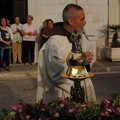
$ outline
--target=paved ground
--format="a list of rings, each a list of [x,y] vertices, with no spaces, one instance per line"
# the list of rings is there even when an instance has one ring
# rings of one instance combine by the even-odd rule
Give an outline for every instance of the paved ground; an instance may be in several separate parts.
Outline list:
[[[33,66],[29,65],[28,66],[22,65],[10,65],[10,71],[7,71],[3,70],[0,74],[0,111],[3,108],[7,108],[10,104],[14,104],[19,102],[21,100],[26,101],[24,102],[30,103],[35,102],[36,98],[36,90],[37,82],[36,84],[37,80],[37,66]]]
[[[116,71],[114,72],[119,71],[120,71],[120,62],[114,62],[102,60],[100,61],[96,61],[93,66],[92,68],[92,72],[96,73],[97,72],[111,72]]]
[[[120,95],[120,72],[117,72],[113,71],[111,72],[100,72],[94,75],[95,76],[91,78],[94,86],[97,99],[98,102],[101,102],[101,99],[105,98],[109,98],[111,94],[116,93]]]
[[[1,72],[0,73],[0,110],[4,108],[6,108],[11,104],[19,103],[17,102],[22,99],[24,101],[29,103],[34,102],[36,102],[36,95],[37,77],[37,64],[36,66],[32,66],[30,65],[26,66],[22,64],[23,65],[15,65],[11,64],[10,67],[10,71],[1,70],[3,71]],[[91,71],[95,73],[106,72],[120,71],[120,62],[116,62],[102,61],[97,61],[93,66]]]

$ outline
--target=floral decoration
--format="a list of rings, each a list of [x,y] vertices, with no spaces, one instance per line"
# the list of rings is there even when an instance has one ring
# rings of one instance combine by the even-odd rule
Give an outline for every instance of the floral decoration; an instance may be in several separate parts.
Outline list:
[[[21,101],[17,104],[16,105],[12,105],[10,106],[10,110],[6,110],[4,109],[0,114],[0,120],[120,120],[120,96],[116,94],[111,95],[111,98],[107,99],[106,98],[102,100],[100,104],[92,102],[85,103],[83,104],[72,101],[68,98],[62,99],[64,98],[58,98],[58,99],[53,101],[48,104],[43,104],[43,102],[42,101],[38,103],[28,104]]]

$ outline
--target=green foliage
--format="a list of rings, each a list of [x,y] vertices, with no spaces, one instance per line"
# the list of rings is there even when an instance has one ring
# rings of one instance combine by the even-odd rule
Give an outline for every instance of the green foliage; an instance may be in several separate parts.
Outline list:
[[[119,31],[120,29],[120,25],[109,25],[108,28],[109,28],[115,32],[115,31]]]
[[[118,37],[119,39],[118,33],[120,30],[120,25],[110,25],[106,27],[109,28],[110,33],[111,32],[113,32],[112,44],[111,47],[120,47],[120,42],[119,44]]]
[[[118,40],[117,43],[117,47],[120,47],[120,42]]]
[[[81,118],[84,120],[101,120],[100,111],[101,113],[100,105],[96,104],[92,104],[94,105],[86,106],[86,107],[84,112],[82,113],[81,114]]]
[[[15,112],[11,112],[5,109],[4,108],[0,114],[0,120],[12,120],[14,118],[15,114]]]

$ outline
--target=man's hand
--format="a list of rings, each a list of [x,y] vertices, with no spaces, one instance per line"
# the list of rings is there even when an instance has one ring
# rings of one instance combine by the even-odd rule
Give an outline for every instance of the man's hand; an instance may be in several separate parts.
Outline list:
[[[92,62],[93,58],[93,54],[89,51],[87,51],[86,53],[85,51],[86,57],[86,64],[90,64]]]

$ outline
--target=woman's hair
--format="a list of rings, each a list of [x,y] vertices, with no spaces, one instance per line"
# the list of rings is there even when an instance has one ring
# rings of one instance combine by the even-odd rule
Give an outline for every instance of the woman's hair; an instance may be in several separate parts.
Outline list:
[[[68,21],[68,18],[73,17],[77,17],[74,15],[74,11],[77,10],[83,10],[83,8],[82,7],[75,4],[68,4],[64,9],[62,15],[63,21],[66,22]]]
[[[20,17],[16,16],[15,19],[19,19],[20,21]]]
[[[51,21],[53,24],[53,20],[51,19],[47,19],[47,24],[48,26],[48,22]]]
[[[5,20],[7,24],[7,19],[6,18],[2,18],[1,17],[0,22],[4,19],[5,19]]]
[[[0,21],[0,26],[3,19],[5,19],[6,23],[7,26],[7,19],[5,18],[1,18]]]
[[[32,15],[28,15],[27,18],[31,18],[31,20],[33,20],[33,16]]]

